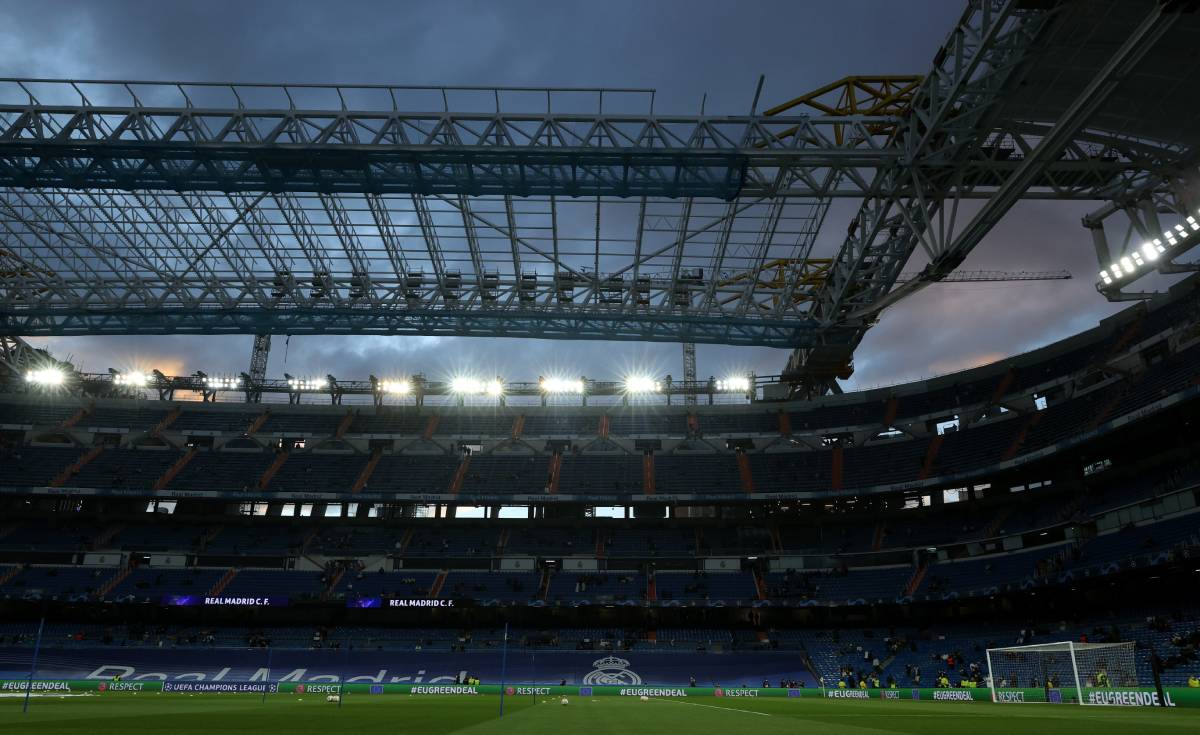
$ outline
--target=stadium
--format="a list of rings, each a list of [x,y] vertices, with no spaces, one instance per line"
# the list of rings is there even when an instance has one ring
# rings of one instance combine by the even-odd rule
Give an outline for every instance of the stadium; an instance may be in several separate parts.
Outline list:
[[[148,81],[31,75],[0,77],[0,725],[5,732],[355,732],[380,727],[436,733],[796,732],[1128,732],[1176,732],[1200,723],[1200,270],[1188,254],[1200,241],[1200,113],[1188,84],[1200,80],[1200,4],[1170,0],[966,0],[912,74],[848,76],[782,97],[762,79],[736,111],[704,96],[697,112],[650,88]],[[1034,250],[1061,270],[978,268],[987,249]],[[877,337],[914,308],[933,310],[889,352]],[[1082,318],[1056,315],[1049,290],[1064,294],[1084,279]],[[1033,215],[1062,209],[1076,241],[1045,237]],[[993,338],[988,319],[1012,322],[1034,342]],[[454,351],[452,368],[437,369],[422,350]],[[138,354],[99,371],[88,366],[122,351]],[[1075,269],[1065,251],[1087,251],[1088,270]]]

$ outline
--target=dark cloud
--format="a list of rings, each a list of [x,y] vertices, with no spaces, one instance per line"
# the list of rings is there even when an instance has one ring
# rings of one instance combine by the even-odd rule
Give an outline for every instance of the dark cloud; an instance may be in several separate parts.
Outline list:
[[[0,11],[0,74],[7,76],[423,84],[654,87],[657,111],[695,112],[706,93],[710,112],[742,112],[749,107],[758,74],[766,74],[763,103],[778,102],[847,74],[922,73],[963,8],[960,2],[733,3],[729,2],[435,2],[230,2],[176,3],[143,1],[10,3]],[[1094,257],[1079,218],[1086,208],[1042,203],[1019,205],[969,258],[964,268],[1039,269],[1069,268],[1079,276],[1072,282],[1013,286],[934,286],[888,311],[862,345],[854,385],[870,385],[942,372],[1032,348],[1088,326],[1115,309],[1093,291]],[[635,368],[679,374],[679,346],[485,339],[313,337],[276,340],[270,373],[363,375],[411,371],[443,376],[475,365],[480,371],[524,378],[552,372],[610,377]],[[245,369],[250,337],[50,339],[54,351],[72,355],[87,369],[141,365],[225,373]],[[700,346],[699,371],[704,375],[740,370],[776,374],[786,361],[786,351]],[[834,253],[856,202],[837,202],[831,211],[818,250]]]

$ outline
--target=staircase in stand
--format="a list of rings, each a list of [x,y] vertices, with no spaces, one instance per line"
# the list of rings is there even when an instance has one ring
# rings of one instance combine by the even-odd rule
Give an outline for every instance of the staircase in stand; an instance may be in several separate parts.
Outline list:
[[[183,411],[181,407],[175,405],[151,431],[149,436],[156,439],[160,434],[168,428],[179,418]]]
[[[300,552],[302,555],[306,552],[308,547],[316,540],[320,537],[320,529],[314,528],[307,533],[302,540],[300,548]],[[322,565],[313,562],[316,566],[320,567]]]
[[[932,438],[923,461],[919,477],[919,479],[927,479],[932,473],[935,467],[938,454],[941,446],[944,441],[944,435],[937,435]]]
[[[751,469],[747,456],[742,450],[737,450],[736,455],[739,472],[741,488],[743,492],[749,494],[754,492],[754,487]]]
[[[608,438],[611,428],[611,418],[607,415],[602,415],[599,420],[597,435],[601,438]]]
[[[357,413],[353,411],[348,411],[342,419],[337,428],[334,435],[338,439],[342,439],[349,430],[357,416]]]
[[[559,483],[563,459],[563,455],[561,451],[555,451],[550,458],[547,481],[546,490],[548,494],[557,494],[559,487]]]
[[[538,595],[538,599],[544,601],[548,598],[551,576],[550,568],[548,567],[543,570],[542,577],[539,586]]]
[[[411,528],[407,528],[404,533],[401,540],[400,553],[404,554],[411,543],[415,533],[415,529]]]
[[[694,413],[687,413],[687,426],[689,433],[689,435],[694,437],[700,435],[700,421],[698,415]]]
[[[278,452],[271,464],[259,479],[258,488],[266,491],[271,481],[287,460],[290,453],[285,450]]]
[[[1144,373],[1139,373],[1124,380],[1118,390],[1116,390],[1093,417],[1088,426],[1088,430],[1093,430],[1099,427],[1127,396],[1134,386]]]
[[[87,465],[103,452],[103,447],[93,447],[85,453],[51,480],[50,487],[61,487],[64,485]]]
[[[96,595],[99,598],[104,598],[131,574],[133,570],[133,566],[126,566],[117,571],[115,575],[108,580],[97,590]]]
[[[428,417],[427,421],[422,433],[422,438],[427,441],[432,440],[437,428],[439,420],[439,415],[433,414]]]
[[[647,495],[655,495],[655,478],[654,457],[652,453],[648,452],[643,454],[643,492]]]
[[[1138,315],[1122,332],[1113,344],[1112,348],[1108,350],[1093,363],[1093,367],[1100,365],[1121,354],[1141,333],[1146,315],[1144,307]]]
[[[330,579],[322,596],[327,599],[332,596],[340,583],[346,572],[346,567],[342,566],[339,566]]]
[[[502,528],[497,541],[496,552],[496,556],[502,556],[509,539],[510,533],[510,529],[506,528]]]
[[[605,531],[602,529],[597,529],[595,533],[595,555],[598,559],[602,559],[605,557],[607,548]]]
[[[786,438],[792,436],[792,430],[790,416],[786,411],[778,411],[778,427],[780,435]]]
[[[220,596],[226,588],[238,574],[238,569],[234,568],[229,568],[224,574],[211,588],[208,592],[208,596]]]
[[[127,526],[121,523],[114,523],[107,526],[96,536],[92,540],[92,548],[97,549],[105,548],[112,539]]]
[[[430,589],[429,598],[434,599],[438,598],[445,583],[448,575],[448,570],[441,570],[435,579]]]
[[[153,487],[154,492],[159,492],[165,489],[168,485],[192,460],[198,452],[197,447],[190,447],[180,458],[157,479]]]
[[[843,448],[840,444],[833,448],[831,455],[831,487],[834,491],[843,489],[844,459],[844,452]]]
[[[906,584],[904,590],[904,597],[913,597],[919,588],[928,570],[929,566],[928,560],[923,560],[918,568],[914,572]]]
[[[471,454],[463,454],[459,464],[456,470],[448,490],[449,494],[456,495],[460,492],[465,482],[471,459]]]
[[[892,427],[898,414],[898,400],[894,395],[888,399],[885,405],[885,412],[882,424],[885,427]]]
[[[1011,459],[1016,456],[1029,433],[1040,421],[1043,414],[1042,412],[1035,412],[1024,422],[1018,431],[1012,442],[1001,456],[1002,461]]]
[[[18,564],[10,568],[0,574],[0,586],[5,585],[25,569],[25,565]]]
[[[658,599],[656,587],[655,575],[652,571],[647,577],[646,598],[649,601],[654,601]]]
[[[208,545],[217,537],[224,528],[224,526],[218,525],[205,529],[199,540],[198,546],[198,550],[202,552],[206,550]]]
[[[1014,368],[1009,368],[1004,374],[994,390],[990,400],[990,404],[994,405],[999,403],[1007,393],[1014,382],[1016,378],[1016,372]]]
[[[773,551],[777,553],[781,553],[784,551],[784,547],[782,543],[781,535],[778,526],[771,526],[771,536],[773,547]]]
[[[81,408],[70,417],[62,422],[57,428],[61,430],[69,429],[75,426],[77,423],[90,414],[93,408],[93,404],[88,404],[90,405]]]
[[[370,478],[381,460],[383,452],[382,448],[377,447],[372,450],[368,460],[356,479],[354,484],[351,489],[351,494],[356,494],[361,492],[367,485]]]
[[[752,572],[757,594],[757,600],[764,601],[769,599],[768,588],[760,572],[757,568],[753,568]]]
[[[247,428],[245,432],[246,437],[253,436],[258,431],[259,431],[269,418],[270,416],[270,409],[266,409],[254,419],[252,423]]]
[[[514,418],[514,423],[511,430],[511,438],[515,440],[521,438],[525,423],[525,417],[522,413]]]

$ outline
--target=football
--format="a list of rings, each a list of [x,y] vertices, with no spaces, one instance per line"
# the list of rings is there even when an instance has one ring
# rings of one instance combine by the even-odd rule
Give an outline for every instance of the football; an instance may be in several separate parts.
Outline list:
[[[564,697],[560,700],[561,705],[565,706],[568,705],[568,698]]]

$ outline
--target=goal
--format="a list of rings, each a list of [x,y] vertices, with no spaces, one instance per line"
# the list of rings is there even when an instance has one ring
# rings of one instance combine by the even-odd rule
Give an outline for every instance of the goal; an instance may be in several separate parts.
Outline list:
[[[1088,704],[1088,694],[1097,690],[1118,687],[1138,687],[1134,643],[1081,643],[1062,642],[988,649],[986,653],[992,701],[1002,703],[1037,702]]]

